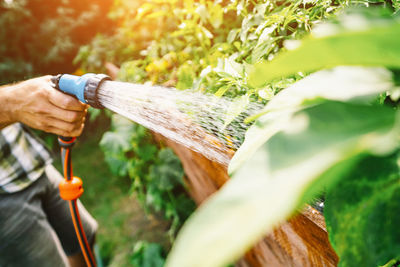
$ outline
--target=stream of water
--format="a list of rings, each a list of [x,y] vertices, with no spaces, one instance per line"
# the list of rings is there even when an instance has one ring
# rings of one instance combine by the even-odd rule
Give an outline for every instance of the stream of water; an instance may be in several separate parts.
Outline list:
[[[231,157],[243,141],[245,132],[250,125],[244,123],[244,119],[260,110],[263,106],[258,103],[249,103],[244,111],[237,115],[231,111],[232,100],[223,97],[219,98],[214,96],[188,90],[182,91],[175,89],[162,87],[111,81],[105,81],[98,90],[98,99],[103,106],[140,124],[149,129],[202,154],[206,157],[221,164],[228,165]],[[226,126],[226,122],[229,117],[235,117],[233,121]]]

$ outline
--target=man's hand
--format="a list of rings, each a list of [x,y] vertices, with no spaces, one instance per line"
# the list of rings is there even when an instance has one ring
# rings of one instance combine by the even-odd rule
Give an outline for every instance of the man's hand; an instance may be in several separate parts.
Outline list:
[[[21,122],[33,128],[63,136],[70,137],[79,136],[83,129],[88,106],[82,103],[74,97],[65,94],[53,88],[50,83],[51,76],[45,76],[25,81],[11,86],[6,86],[0,89],[6,96],[7,103],[1,108],[2,112],[5,108],[10,122]]]

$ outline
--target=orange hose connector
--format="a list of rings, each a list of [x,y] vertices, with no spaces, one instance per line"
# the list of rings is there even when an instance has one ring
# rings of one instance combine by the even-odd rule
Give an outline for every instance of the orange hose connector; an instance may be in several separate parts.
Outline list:
[[[73,177],[72,180],[68,180],[64,179],[64,180],[60,182],[59,186],[60,194],[61,198],[65,200],[75,200],[79,198],[83,193],[84,191],[82,185],[82,180],[78,177]]]
[[[61,198],[68,201],[71,214],[72,220],[76,234],[83,256],[88,267],[96,267],[96,262],[91,248],[89,244],[85,233],[82,224],[79,213],[77,202],[78,199],[84,192],[82,184],[83,184],[82,180],[78,177],[73,177],[73,172],[71,156],[71,148],[75,142],[75,138],[71,138],[71,140],[63,140],[63,138],[59,138],[59,142],[61,146],[61,151],[63,164],[64,180],[60,182],[59,186],[60,194]]]

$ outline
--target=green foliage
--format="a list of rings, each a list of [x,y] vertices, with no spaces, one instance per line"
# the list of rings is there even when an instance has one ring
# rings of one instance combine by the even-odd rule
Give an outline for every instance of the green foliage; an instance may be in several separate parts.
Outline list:
[[[348,12],[339,17],[336,23],[323,24],[315,29],[314,33],[303,41],[298,49],[286,53],[279,57],[274,62],[263,62],[256,65],[255,70],[249,78],[251,84],[255,86],[263,86],[265,83],[277,78],[281,78],[293,74],[300,71],[309,72],[324,68],[328,68],[340,65],[356,65],[385,66],[395,68],[400,68],[400,51],[397,49],[400,44],[400,39],[392,37],[400,35],[400,16],[391,17],[387,9],[380,9],[375,12],[368,10],[367,15],[362,16],[358,13],[353,14]]]
[[[118,115],[113,115],[112,120],[112,129],[104,134],[100,144],[105,154],[105,158],[113,173],[120,176],[129,176],[132,180],[131,190],[135,193],[137,197],[147,212],[153,211],[162,213],[165,218],[171,220],[171,225],[169,231],[169,235],[172,241],[177,231],[185,219],[191,214],[195,207],[194,201],[190,200],[184,190],[183,169],[179,160],[170,148],[162,148],[159,150],[149,133],[144,127],[133,123],[126,119]]]
[[[235,172],[233,179],[203,205],[199,209],[184,225],[170,254],[167,266],[222,266],[236,259],[264,234],[281,222],[328,185],[332,184],[354,165],[362,153],[387,153],[395,146],[400,129],[396,129],[396,117],[393,111],[387,107],[373,106],[328,101],[322,104],[306,108],[294,114],[292,119],[280,121],[282,131],[275,134],[254,153],[248,156],[248,160]],[[253,143],[259,140],[248,140]]]
[[[342,178],[338,185],[328,192],[326,199],[324,213],[331,244],[340,256],[339,266],[381,266],[393,259],[400,259],[400,228],[398,224],[400,217],[400,193],[398,154],[385,157],[368,157],[361,161],[356,168]]]
[[[379,69],[346,67],[315,73],[282,92],[266,105],[264,114],[256,122],[248,133],[243,145],[235,155],[229,167],[234,177],[219,192],[211,197],[185,224],[167,260],[167,266],[222,266],[239,257],[267,232],[294,213],[306,203],[326,189],[328,196],[341,198],[342,204],[331,203],[329,230],[339,257],[344,257],[343,266],[376,266],[400,257],[398,246],[398,231],[395,226],[398,192],[398,173],[397,158],[388,157],[399,148],[398,138],[400,131],[398,120],[400,113],[396,109],[380,105],[376,101],[381,93],[397,88],[394,77],[389,71]],[[393,55],[398,52],[399,34],[395,35],[398,23],[397,18],[386,19],[382,17],[381,31],[390,34],[393,44],[385,48],[385,55]],[[363,55],[374,59],[376,65],[392,67],[390,59],[372,53]],[[311,54],[302,62],[306,68],[310,65],[315,67],[314,62],[319,60],[319,53]],[[380,174],[372,179],[365,171],[365,161],[376,170],[372,174]],[[298,53],[294,50],[288,54],[286,63],[296,62]],[[368,40],[378,47],[387,37],[376,35],[377,39]],[[359,65],[367,64],[369,59],[361,58],[355,53],[352,63],[360,59]],[[285,67],[276,69],[276,77],[288,75]],[[314,41],[319,50],[323,51],[328,42]],[[363,32],[370,33],[369,28],[377,25],[364,25]],[[373,155],[375,164],[363,158]],[[257,77],[270,74],[260,71]],[[343,59],[343,64],[349,64],[349,59]],[[334,36],[341,37],[343,33],[337,32]],[[356,178],[347,181],[349,175]],[[344,192],[350,186],[353,190]],[[350,48],[354,42],[348,42]]]
[[[130,264],[134,267],[163,267],[165,262],[164,252],[162,246],[156,243],[149,243],[144,241],[140,241],[135,244],[130,260]]]
[[[105,153],[105,158],[113,173],[120,176],[126,176],[128,167],[126,161],[126,153],[131,150],[131,139],[132,133],[136,132],[135,128],[139,126],[133,124],[129,121],[119,116],[115,115],[112,118],[112,127],[111,131],[105,133],[101,140],[100,145]],[[138,133],[140,139],[144,134],[145,130],[143,128],[141,132]]]
[[[336,13],[348,5],[353,5],[351,1],[342,2],[322,1],[311,2],[305,1],[289,1],[271,2],[242,0],[238,1],[193,1],[187,0],[177,1],[155,0],[133,2],[121,0],[116,2],[111,15],[119,26],[112,36],[98,36],[90,46],[84,46],[75,60],[80,61],[84,70],[96,72],[104,71],[103,63],[107,61],[115,63],[121,67],[117,78],[122,81],[142,83],[148,82],[185,89],[192,88],[207,93],[213,93],[219,97],[227,96],[235,99],[224,118],[226,128],[252,101],[266,102],[282,89],[287,87],[303,75],[298,75],[273,82],[262,88],[254,88],[248,84],[247,75],[260,59],[270,60],[282,50],[285,50],[284,44],[302,37],[319,21]],[[368,1],[357,1],[357,5],[367,5]],[[242,137],[229,137],[233,139],[242,142]]]
[[[96,32],[103,32],[112,25],[105,17],[112,0],[29,0],[14,0],[12,1],[0,1],[0,38],[1,42],[0,49],[0,84],[17,81],[34,75],[54,73],[72,72],[75,68],[70,64],[80,45],[90,41]]]
[[[233,173],[267,140],[279,131],[283,130],[286,126],[285,122],[291,119],[298,110],[321,103],[326,99],[337,101],[348,101],[367,104],[373,102],[376,96],[386,91],[390,90],[396,86],[391,72],[387,70],[380,68],[342,67],[321,71],[310,75],[282,91],[278,94],[267,104],[262,112],[257,116],[261,116],[247,132],[246,137],[248,141],[244,143],[236,153],[229,166],[229,172]]]
[[[139,9],[129,8],[130,1],[117,0],[112,15],[120,27],[111,37],[100,36],[89,46],[83,47],[77,59],[87,71],[101,71],[106,60],[120,65],[119,79],[124,81],[159,84],[185,89],[192,88],[208,93],[235,98],[224,120],[229,122],[244,109],[249,101],[269,102],[260,116],[246,135],[246,140],[229,165],[234,178],[199,209],[184,226],[168,259],[167,266],[222,266],[237,259],[259,238],[325,189],[329,195],[348,173],[355,172],[361,162],[370,157],[386,157],[398,148],[398,111],[381,105],[389,94],[395,102],[399,95],[395,79],[400,77],[385,69],[377,68],[343,67],[318,72],[305,77],[309,72],[340,65],[349,65],[399,67],[399,21],[397,16],[386,10],[367,9],[363,13],[351,12],[335,18],[346,7],[385,5],[398,13],[399,4],[395,1],[250,1],[246,0],[228,1],[178,1],[152,0],[136,3]],[[169,199],[170,195],[178,196],[171,184],[180,185],[179,169],[169,170],[165,166],[177,165],[167,150],[152,150],[153,145],[140,127],[134,125],[132,131],[120,139],[110,134],[103,143],[116,142],[105,146],[109,161],[120,175],[128,174],[134,181],[133,187],[143,203],[150,203],[154,209],[168,210],[164,204],[165,200],[178,210],[180,201]],[[334,245],[340,257],[350,255],[365,255],[366,246],[357,243]],[[342,231],[342,222],[331,225],[331,239],[350,240],[349,231]],[[370,265],[383,264],[400,255],[389,252],[367,260]],[[318,25],[313,34],[300,43],[296,41],[327,17],[331,19],[331,24]],[[363,236],[371,227],[366,224],[358,230],[352,227],[355,236]],[[361,199],[353,204],[347,203],[349,213],[366,203]],[[384,245],[388,246],[395,240],[389,238]],[[121,139],[128,139],[129,149]],[[387,205],[386,213],[394,206]]]
[[[301,38],[315,23],[339,10],[348,3],[332,3],[332,1],[320,1],[313,3],[298,1],[267,2],[242,0],[238,1],[195,1],[185,0],[179,1],[152,0],[143,2],[138,10],[125,8],[131,1],[117,1],[118,7],[113,13],[113,17],[121,25],[112,37],[99,36],[90,46],[83,48],[77,58],[87,71],[101,71],[101,62],[109,61],[121,66],[120,80],[143,83],[149,80],[153,83],[171,85],[181,89],[194,88],[202,91],[235,97],[246,94],[253,96],[256,90],[247,84],[246,77],[254,64],[261,59],[272,59],[282,48],[285,41]],[[269,98],[295,80],[291,78],[267,86],[253,97],[253,100]]]
[[[74,61],[81,62],[83,68],[87,71],[100,72],[104,71],[104,62],[112,62],[119,65],[135,58],[140,57],[141,51],[147,47],[153,39],[159,39],[162,35],[176,27],[174,22],[175,18],[170,15],[176,1],[157,1],[148,3],[144,0],[137,1],[121,0],[115,0],[113,8],[109,14],[110,18],[115,21],[118,26],[112,35],[99,35],[94,39],[90,45],[81,47],[80,52]]]

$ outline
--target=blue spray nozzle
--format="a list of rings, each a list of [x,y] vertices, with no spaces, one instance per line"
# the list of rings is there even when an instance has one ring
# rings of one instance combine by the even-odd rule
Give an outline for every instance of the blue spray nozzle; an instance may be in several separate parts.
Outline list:
[[[65,74],[61,76],[58,82],[58,89],[65,93],[72,95],[79,99],[79,100],[84,103],[88,103],[87,102],[85,98],[85,88],[87,83],[89,79],[90,78],[95,76],[95,74],[90,73],[82,76],[77,76],[73,75]]]
[[[96,108],[103,108],[103,107],[98,100],[97,91],[103,81],[107,80],[111,80],[109,76],[102,74],[97,74],[89,73],[81,76],[77,76],[68,74],[65,74],[54,76],[52,80],[56,88],[65,93],[74,96],[82,102],[90,105]]]

